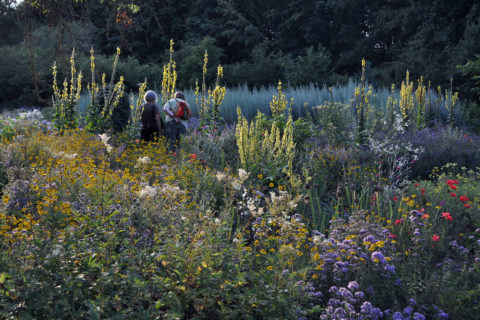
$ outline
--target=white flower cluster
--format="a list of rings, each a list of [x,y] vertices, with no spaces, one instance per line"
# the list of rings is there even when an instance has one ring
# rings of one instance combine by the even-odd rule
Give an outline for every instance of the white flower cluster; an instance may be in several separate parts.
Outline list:
[[[105,146],[107,150],[107,152],[111,152],[113,148],[112,146],[108,144],[108,142],[111,137],[110,137],[105,133],[101,134],[99,134],[99,136],[102,142]]]
[[[34,110],[22,113],[19,113],[19,119],[24,120],[43,120],[44,118],[43,114],[39,111],[39,110],[35,109]]]

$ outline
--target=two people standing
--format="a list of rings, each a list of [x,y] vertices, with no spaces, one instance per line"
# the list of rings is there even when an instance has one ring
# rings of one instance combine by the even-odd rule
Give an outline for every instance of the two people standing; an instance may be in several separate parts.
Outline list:
[[[166,138],[169,151],[174,152],[178,151],[180,140],[182,135],[186,134],[187,128],[187,121],[191,116],[191,109],[187,102],[183,92],[176,92],[173,99],[168,100],[163,107],[163,109],[166,114],[164,123],[161,117],[158,108],[155,103],[158,101],[158,97],[154,91],[150,90],[146,92],[144,99],[144,104],[142,107],[142,121],[141,136],[143,141],[147,142],[154,141],[163,133]]]

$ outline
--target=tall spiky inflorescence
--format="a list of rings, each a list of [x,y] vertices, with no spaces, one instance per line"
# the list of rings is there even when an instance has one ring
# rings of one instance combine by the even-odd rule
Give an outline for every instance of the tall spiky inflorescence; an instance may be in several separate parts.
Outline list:
[[[407,69],[405,81],[402,81],[400,92],[400,99],[399,104],[403,122],[404,127],[408,127],[408,123],[411,118],[411,114],[414,106],[413,85],[413,82],[410,81],[409,75],[409,71]]]
[[[372,91],[371,89],[367,91],[366,88],[366,79],[365,77],[366,63],[365,59],[362,59],[362,66],[361,85],[355,89],[355,100],[355,108],[357,112],[358,131],[357,136],[357,141],[360,145],[364,145],[367,141],[367,132],[366,125],[368,114],[369,104],[368,98]]]
[[[282,83],[283,82],[279,81],[277,87],[277,95],[274,95],[272,100],[270,103],[270,107],[271,113],[273,117],[277,117],[284,113],[287,108],[288,104],[285,94],[282,91]]]
[[[88,106],[87,125],[88,129],[94,132],[104,132],[112,129],[111,119],[114,111],[123,97],[125,89],[124,81],[124,77],[120,76],[119,81],[115,84],[115,76],[121,50],[117,48],[109,84],[107,84],[106,75],[105,73],[102,74],[101,81],[101,88],[103,100],[103,105],[98,98],[98,93],[100,89],[97,84],[95,78],[95,58],[93,46],[90,51],[91,83],[88,84],[88,88],[90,96],[90,102]]]
[[[166,103],[169,100],[173,98],[176,90],[176,83],[177,79],[176,64],[175,60],[173,59],[174,49],[174,42],[172,38],[170,41],[169,55],[170,54],[169,58],[169,62],[165,65],[163,67],[162,91],[162,103]]]
[[[215,88],[211,94],[212,107],[213,107],[212,111],[212,115],[213,119],[218,119],[220,114],[220,107],[224,99],[226,92],[226,87],[220,85],[220,82],[223,76],[223,68],[220,64],[217,69],[217,76]]]
[[[418,81],[418,85],[416,91],[415,89],[416,107],[416,124],[417,128],[421,128],[425,127],[426,101],[427,89],[425,85],[423,83],[423,77],[422,75]]]
[[[54,122],[56,127],[62,132],[67,129],[75,128],[78,124],[79,118],[78,105],[80,97],[82,86],[81,82],[83,77],[81,72],[77,73],[75,62],[75,49],[73,49],[70,59],[70,82],[68,82],[66,77],[63,83],[63,89],[61,92],[57,84],[57,78],[58,72],[56,63],[55,61],[52,68],[53,80],[52,86],[54,94],[52,98],[52,102],[55,109]]]
[[[450,127],[453,127],[455,123],[455,116],[454,112],[455,110],[455,106],[458,100],[458,92],[453,93],[453,78],[451,78],[450,81],[450,90],[445,90],[445,106],[448,112],[447,123]]]
[[[398,99],[396,99],[395,94],[395,84],[391,84],[391,90],[387,100],[388,126],[392,126],[395,121],[395,114],[398,103]]]
[[[282,169],[288,176],[292,176],[293,161],[295,153],[295,145],[293,137],[293,121],[290,115],[283,131],[278,127],[277,122],[273,121],[270,129],[262,130],[261,119],[262,114],[258,114],[255,120],[250,123],[242,114],[240,108],[237,109],[238,120],[236,130],[236,137],[239,154],[242,167],[249,171],[257,169],[262,166],[276,166]]]

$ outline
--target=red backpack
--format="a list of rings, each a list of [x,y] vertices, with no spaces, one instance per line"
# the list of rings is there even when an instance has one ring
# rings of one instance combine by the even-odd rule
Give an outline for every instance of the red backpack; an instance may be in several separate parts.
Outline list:
[[[178,105],[177,110],[175,114],[176,117],[178,117],[183,120],[188,120],[191,118],[192,114],[191,110],[186,102],[176,100]]]

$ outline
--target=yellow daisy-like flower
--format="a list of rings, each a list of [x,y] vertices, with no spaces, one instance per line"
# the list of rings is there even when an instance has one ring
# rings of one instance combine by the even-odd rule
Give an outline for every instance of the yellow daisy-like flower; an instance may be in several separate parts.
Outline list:
[[[283,186],[279,186],[278,188],[281,192],[283,190]]]
[[[261,179],[263,178],[263,174],[258,174],[258,178]]]
[[[273,266],[269,265],[271,266],[267,266],[266,269],[271,271],[272,269],[273,271]]]
[[[9,198],[9,195],[5,195],[3,198],[3,204],[6,205],[8,204],[10,196]]]
[[[269,185],[270,188],[273,188],[275,185],[272,181]]]
[[[317,279],[318,277],[318,275],[317,274],[313,274],[312,277],[313,279]]]
[[[303,252],[302,251],[298,251],[297,254],[298,256],[302,256],[303,254]]]

